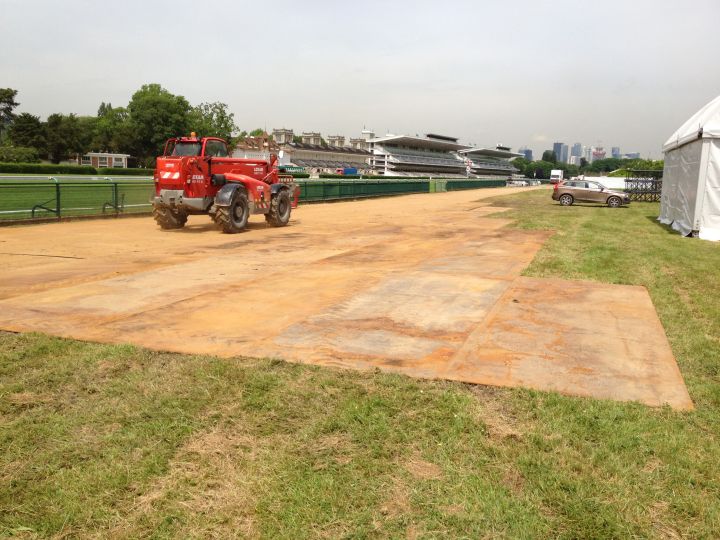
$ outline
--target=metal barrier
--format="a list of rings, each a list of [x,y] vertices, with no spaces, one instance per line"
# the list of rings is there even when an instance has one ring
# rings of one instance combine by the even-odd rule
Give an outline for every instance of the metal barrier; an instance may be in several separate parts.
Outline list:
[[[59,219],[68,217],[149,212],[151,208],[150,199],[153,189],[152,180],[148,178],[114,179],[107,177],[78,178],[36,177],[3,177],[0,181],[0,221],[55,218]]]
[[[660,201],[662,189],[663,174],[663,170],[637,170],[629,169],[626,174],[625,185],[625,192],[629,194],[630,200],[634,201],[655,202]]]
[[[136,213],[150,213],[152,205],[149,201],[155,188],[151,177],[124,177],[120,178],[96,177],[0,177],[0,221],[13,221],[101,215],[116,215]],[[307,202],[363,198],[440,191],[504,186],[506,180],[464,179],[356,180],[315,180],[303,179],[296,181],[300,188],[300,202]]]

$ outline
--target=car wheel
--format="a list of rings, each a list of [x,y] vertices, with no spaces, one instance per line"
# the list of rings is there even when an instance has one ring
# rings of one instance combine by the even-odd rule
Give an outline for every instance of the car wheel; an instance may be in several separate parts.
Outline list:
[[[622,202],[620,198],[618,197],[612,196],[614,197],[610,197],[607,201],[608,206],[612,208],[616,208],[621,206]]]
[[[569,206],[573,204],[574,200],[572,196],[568,194],[564,194],[560,196],[559,201],[561,205],[565,206]]]

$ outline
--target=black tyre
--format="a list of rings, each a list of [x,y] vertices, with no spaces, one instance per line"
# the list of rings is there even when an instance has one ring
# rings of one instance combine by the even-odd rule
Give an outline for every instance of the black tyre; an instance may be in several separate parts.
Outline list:
[[[269,211],[265,216],[267,222],[271,225],[277,227],[285,226],[289,221],[291,213],[291,202],[288,190],[284,189],[272,198]]]
[[[559,199],[560,204],[564,206],[569,206],[573,204],[574,200],[572,196],[572,195],[566,193],[560,196]]]
[[[240,232],[246,227],[249,216],[249,206],[247,196],[245,192],[240,190],[236,192],[230,205],[226,207],[217,207],[215,214],[215,221],[218,226],[224,233],[231,234]]]
[[[182,228],[186,223],[189,216],[186,213],[172,210],[171,208],[156,206],[153,209],[153,217],[160,227],[166,230]]]
[[[620,207],[622,204],[622,202],[620,198],[615,196],[611,196],[613,197],[608,198],[607,203],[609,207],[614,208]]]

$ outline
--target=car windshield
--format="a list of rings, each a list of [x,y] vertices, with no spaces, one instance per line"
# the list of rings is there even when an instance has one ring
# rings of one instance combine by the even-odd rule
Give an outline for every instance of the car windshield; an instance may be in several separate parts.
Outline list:
[[[198,142],[184,142],[176,142],[170,149],[169,155],[176,156],[196,156],[200,155],[201,148],[201,144]]]

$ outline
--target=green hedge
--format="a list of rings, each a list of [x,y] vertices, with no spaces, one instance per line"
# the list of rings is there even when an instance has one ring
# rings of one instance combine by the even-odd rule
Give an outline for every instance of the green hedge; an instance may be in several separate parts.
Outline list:
[[[96,168],[89,166],[34,163],[4,163],[0,162],[0,173],[38,174],[45,175],[61,174],[82,175],[117,176],[125,175],[132,176],[153,176],[153,169],[137,168]]]
[[[297,172],[289,173],[282,173],[282,172],[279,174],[291,174],[294,178],[299,179],[306,179],[310,177],[310,174],[308,173],[295,173]]]
[[[86,175],[96,175],[97,171],[94,167],[87,166],[52,164],[22,163],[0,163],[0,173],[40,174],[44,175],[61,174]]]
[[[384,179],[407,180],[426,180],[430,178],[429,176],[420,176],[410,177],[406,176],[376,175],[362,175],[362,179],[384,180]]]
[[[98,174],[104,176],[118,176],[122,175],[143,176],[152,176],[154,173],[154,169],[144,168],[98,168],[97,171]]]
[[[350,175],[346,175],[331,173],[320,173],[319,176],[321,178],[326,178],[353,179],[360,179],[361,175],[356,174]]]
[[[37,163],[40,161],[38,151],[37,149],[28,147],[0,146],[0,162],[9,163]]]

